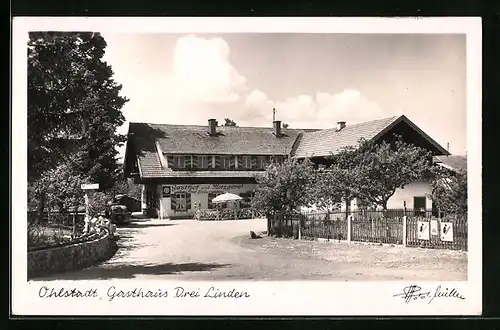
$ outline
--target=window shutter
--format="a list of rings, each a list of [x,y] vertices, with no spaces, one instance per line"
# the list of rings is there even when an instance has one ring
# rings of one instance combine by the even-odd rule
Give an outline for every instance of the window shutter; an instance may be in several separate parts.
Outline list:
[[[215,156],[215,168],[220,168],[220,160],[221,162],[220,156]]]
[[[208,166],[209,168],[213,168],[213,158],[212,156],[208,156]]]
[[[235,167],[235,156],[230,156],[230,169],[234,169]]]
[[[187,210],[191,209],[191,195],[190,193],[186,193],[186,208]]]
[[[200,156],[193,156],[193,162],[192,166],[193,168],[197,168],[201,167],[200,164],[201,166]]]
[[[238,156],[237,158],[238,168],[240,169],[244,168],[243,163],[243,156]]]
[[[171,196],[171,210],[176,210],[176,198],[175,194],[172,193]]]

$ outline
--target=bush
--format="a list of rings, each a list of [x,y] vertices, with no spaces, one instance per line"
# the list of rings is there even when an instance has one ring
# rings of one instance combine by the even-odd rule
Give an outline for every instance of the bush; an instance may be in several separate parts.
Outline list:
[[[108,209],[109,205],[113,198],[110,195],[103,192],[91,192],[93,193],[89,193],[89,215],[91,218],[101,216],[106,214],[106,210]]]

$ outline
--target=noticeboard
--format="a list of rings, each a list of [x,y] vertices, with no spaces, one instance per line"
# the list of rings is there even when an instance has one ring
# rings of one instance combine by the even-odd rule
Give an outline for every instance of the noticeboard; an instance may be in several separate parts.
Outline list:
[[[418,239],[421,240],[429,240],[429,222],[427,221],[418,221]]]
[[[442,222],[441,225],[440,237],[441,241],[444,241],[453,242],[453,224],[450,222]]]

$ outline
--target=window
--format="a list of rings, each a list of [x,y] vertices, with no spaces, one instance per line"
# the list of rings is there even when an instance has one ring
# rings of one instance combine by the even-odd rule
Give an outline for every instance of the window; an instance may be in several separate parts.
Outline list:
[[[283,164],[284,160],[284,156],[278,155],[276,156],[274,156],[274,161],[278,164]]]
[[[425,216],[426,214],[426,197],[424,196],[415,196],[414,199],[413,204],[414,212],[416,216]]]
[[[185,168],[185,156],[183,155],[174,155],[173,158],[173,164],[174,168]]]
[[[266,167],[267,163],[267,157],[265,156],[259,156],[258,159],[258,168],[263,169]]]
[[[184,193],[177,193],[175,194],[176,204],[176,211],[185,211],[186,209],[186,194]]]
[[[252,168],[252,160],[250,156],[243,156],[242,159],[243,168],[249,169]]]
[[[223,169],[230,169],[231,166],[230,161],[230,156],[221,156],[221,162],[220,162],[222,170]]]
[[[195,165],[196,168],[200,168],[205,169],[209,167],[208,164],[208,156],[202,155],[204,156],[196,156],[196,161]]]

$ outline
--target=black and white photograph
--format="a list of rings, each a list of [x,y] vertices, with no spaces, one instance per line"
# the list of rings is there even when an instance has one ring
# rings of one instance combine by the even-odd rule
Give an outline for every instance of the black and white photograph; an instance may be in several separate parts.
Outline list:
[[[13,201],[13,300],[22,314],[81,314],[208,315],[279,314],[362,315],[477,314],[481,312],[481,40],[480,19],[326,19],[262,20],[218,18],[178,20],[174,18],[92,18],[22,18],[14,22],[13,107],[13,151],[22,150],[13,160]],[[368,304],[366,293],[381,302]]]

